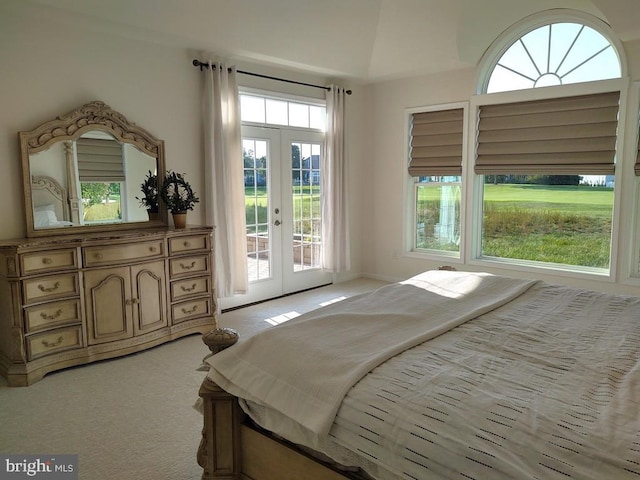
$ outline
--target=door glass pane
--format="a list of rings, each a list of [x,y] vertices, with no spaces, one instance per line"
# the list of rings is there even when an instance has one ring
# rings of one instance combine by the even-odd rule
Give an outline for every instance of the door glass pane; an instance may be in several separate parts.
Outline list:
[[[249,282],[271,277],[269,228],[268,217],[268,141],[244,138],[243,143],[244,175],[246,222]]]
[[[321,227],[320,200],[320,163],[321,147],[319,143],[293,142],[291,146],[293,220],[293,244],[294,272],[320,267]]]

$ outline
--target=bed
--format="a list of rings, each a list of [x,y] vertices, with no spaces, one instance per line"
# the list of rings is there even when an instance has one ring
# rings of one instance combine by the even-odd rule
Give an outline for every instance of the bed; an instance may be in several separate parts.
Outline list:
[[[33,202],[33,206],[34,228],[54,228],[74,225],[69,220],[69,200],[67,194],[67,190],[56,180],[50,176],[42,175],[33,175],[31,178],[31,191]]]
[[[640,479],[640,298],[602,293],[546,283],[487,274],[436,270],[318,309],[241,341],[228,328],[211,332],[203,338],[213,352],[205,361],[208,372],[199,392],[204,424],[198,460],[204,470],[203,479],[285,480],[290,479],[568,479]]]

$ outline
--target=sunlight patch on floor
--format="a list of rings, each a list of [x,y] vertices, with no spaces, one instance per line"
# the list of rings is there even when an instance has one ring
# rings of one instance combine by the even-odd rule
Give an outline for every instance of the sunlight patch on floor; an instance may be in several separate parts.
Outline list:
[[[346,296],[341,296],[336,298],[320,303],[320,306],[325,306],[329,305],[333,303],[336,303],[343,300],[347,298]]]
[[[295,311],[285,313],[270,318],[264,319],[264,321],[274,326],[278,325],[296,317],[300,316],[301,314]]]

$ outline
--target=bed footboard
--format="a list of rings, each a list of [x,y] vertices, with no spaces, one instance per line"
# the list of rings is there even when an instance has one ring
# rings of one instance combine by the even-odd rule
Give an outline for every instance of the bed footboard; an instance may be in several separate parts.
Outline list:
[[[204,421],[201,440],[197,454],[197,462],[203,469],[202,480],[299,480],[303,477],[307,480],[366,480],[360,472],[345,472],[312,457],[307,453],[249,424],[246,414],[242,410],[236,397],[228,393],[206,377],[199,390]],[[231,329],[217,329],[203,335],[203,341],[210,349],[212,355],[236,343],[238,339],[238,333]]]
[[[244,414],[238,404],[237,398],[226,392],[206,377],[200,388],[199,392],[202,402],[204,421],[201,440],[197,455],[198,464],[203,468],[202,480],[235,480],[240,479],[241,462],[240,455],[240,427]],[[237,331],[230,329],[217,329],[203,335],[203,340],[213,354],[236,343],[238,339]]]

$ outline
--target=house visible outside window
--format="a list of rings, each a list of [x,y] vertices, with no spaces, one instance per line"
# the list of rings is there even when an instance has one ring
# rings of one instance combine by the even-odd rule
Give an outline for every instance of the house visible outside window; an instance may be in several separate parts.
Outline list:
[[[519,33],[511,44],[502,39],[503,50],[492,49],[483,62],[492,66],[480,81],[484,93],[506,92],[495,95],[480,95],[474,99],[478,123],[476,134],[477,149],[474,168],[477,189],[474,198],[481,200],[482,212],[474,221],[481,227],[476,231],[474,257],[521,265],[545,266],[549,268],[608,273],[612,263],[612,249],[616,155],[619,135],[619,102],[623,88],[621,81],[607,80],[620,78],[622,68],[615,45],[602,33],[607,29],[602,25],[587,25],[580,22],[561,21],[548,23]]]

